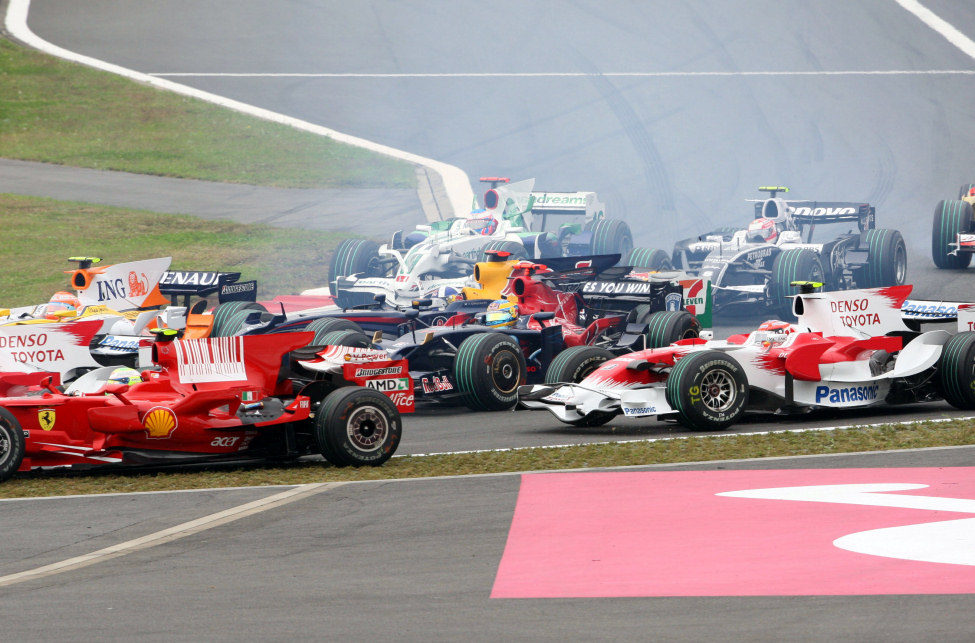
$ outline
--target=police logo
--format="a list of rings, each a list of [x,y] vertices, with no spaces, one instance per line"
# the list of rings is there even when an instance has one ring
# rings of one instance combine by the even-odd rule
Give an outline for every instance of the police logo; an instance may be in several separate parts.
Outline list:
[[[668,293],[665,298],[665,309],[668,311],[679,311],[681,306],[682,299],[682,295],[678,293]]]

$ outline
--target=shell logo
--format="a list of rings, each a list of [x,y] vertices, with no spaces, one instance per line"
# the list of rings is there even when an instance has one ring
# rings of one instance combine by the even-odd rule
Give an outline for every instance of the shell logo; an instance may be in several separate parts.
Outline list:
[[[143,419],[143,425],[146,430],[148,439],[167,439],[171,437],[178,424],[176,415],[171,409],[164,407],[154,407],[147,412]]]

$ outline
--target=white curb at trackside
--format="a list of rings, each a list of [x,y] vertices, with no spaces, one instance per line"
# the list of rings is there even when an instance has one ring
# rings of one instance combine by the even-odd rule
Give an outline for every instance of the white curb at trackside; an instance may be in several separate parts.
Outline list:
[[[442,179],[454,216],[463,216],[469,213],[474,199],[473,191],[467,174],[458,167],[349,135],[305,121],[143,73],[70,51],[47,42],[32,32],[26,23],[31,0],[10,0],[5,21],[6,29],[15,37],[28,45],[41,51],[61,58],[120,75],[140,82],[212,103],[266,120],[290,126],[294,128],[330,138],[336,141],[365,149],[424,167],[438,174]]]

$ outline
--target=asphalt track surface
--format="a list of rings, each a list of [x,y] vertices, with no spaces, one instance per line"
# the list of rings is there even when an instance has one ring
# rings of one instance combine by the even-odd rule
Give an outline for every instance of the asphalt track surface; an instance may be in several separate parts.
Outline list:
[[[614,214],[627,217],[640,242],[666,246],[677,238],[748,219],[755,185],[773,182],[793,186],[795,198],[868,201],[878,207],[879,226],[903,230],[911,258],[909,276],[920,298],[969,299],[971,274],[934,271],[928,255],[931,212],[939,199],[955,196],[959,184],[970,181],[975,62],[893,2],[606,3],[355,3],[176,2],[128,3],[34,0],[29,26],[52,43],[145,72],[175,74],[180,82],[458,165],[473,175],[535,176],[543,189],[596,189]],[[490,599],[520,487],[516,475],[483,478],[347,485],[230,525],[89,567],[4,589],[5,633],[14,639],[138,635],[148,638],[310,638],[653,638],[966,640],[974,633],[971,595],[654,598]],[[147,509],[139,498],[31,501],[0,506],[3,523],[23,525],[0,552],[0,573],[9,574],[153,531],[272,491],[251,490],[154,497]],[[670,424],[622,420],[606,429],[577,431],[542,413],[456,415],[423,413],[405,423],[404,454],[680,435]],[[972,449],[962,449],[680,467],[688,469],[819,467],[959,467],[971,465]],[[839,417],[757,418],[751,430],[958,415],[944,404],[933,404]],[[975,6],[944,0],[925,4],[971,37]],[[404,76],[258,76],[254,73],[408,74]],[[676,72],[667,76],[613,76],[622,72]],[[542,76],[470,76],[479,73],[538,73]],[[803,72],[747,75],[740,72]],[[415,73],[461,74],[416,77]]]
[[[525,517],[520,498],[532,474],[346,484],[221,526],[83,568],[0,587],[4,607],[3,640],[58,640],[135,638],[149,640],[376,640],[380,637],[398,640],[703,640],[970,640],[975,633],[972,594],[875,595],[664,596],[659,595],[558,598],[491,598],[502,578],[500,562],[515,539],[510,527],[516,510]],[[0,519],[19,528],[6,531],[0,554],[0,577],[49,564],[279,493],[281,488],[254,489],[0,502]],[[766,475],[888,480],[891,467],[915,468],[898,476],[923,482],[934,472],[952,484],[964,483],[975,449],[967,447],[938,450],[629,468],[621,479],[638,483],[656,472],[662,484],[676,475]],[[732,518],[719,524],[695,523],[719,552],[734,531],[747,526]],[[792,520],[786,537],[801,542],[811,523]],[[605,480],[604,473],[590,471],[556,479],[579,482]],[[904,573],[916,573],[918,563],[865,559],[871,565],[903,564]],[[633,505],[633,519],[654,510],[656,500]],[[852,531],[849,517],[839,520],[837,535]],[[830,540],[808,545],[829,551]],[[850,469],[882,467],[865,474]],[[634,551],[648,544],[633,541]]]
[[[596,190],[607,203],[609,214],[627,218],[640,243],[668,247],[674,240],[749,219],[756,186],[771,183],[792,186],[795,199],[868,201],[878,208],[878,226],[900,229],[907,238],[915,297],[956,299],[971,291],[971,274],[937,272],[930,263],[930,221],[936,202],[956,195],[959,184],[974,180],[970,160],[975,138],[975,83],[970,82],[975,61],[892,0],[705,2],[472,2],[433,3],[363,2],[135,2],[34,0],[28,24],[41,37],[68,49],[457,165],[472,175],[536,176],[539,188]],[[974,4],[939,0],[925,4],[972,38],[975,19]]]

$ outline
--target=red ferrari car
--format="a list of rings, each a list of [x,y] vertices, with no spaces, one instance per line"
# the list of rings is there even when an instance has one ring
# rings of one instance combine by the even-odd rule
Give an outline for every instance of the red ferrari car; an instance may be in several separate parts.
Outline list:
[[[335,466],[380,465],[393,455],[401,438],[401,411],[412,412],[413,398],[399,393],[413,390],[406,360],[390,361],[384,351],[339,347],[302,349],[311,341],[314,333],[302,332],[237,337],[183,340],[161,334],[152,346],[152,358],[158,368],[144,372],[132,385],[109,380],[114,367],[98,368],[62,388],[58,373],[4,373],[0,379],[0,443],[0,482],[17,472],[46,467],[91,467],[109,464],[144,465],[228,459],[287,458],[318,452]],[[302,359],[319,363],[315,371],[301,368]],[[321,367],[331,359],[333,368]]]

